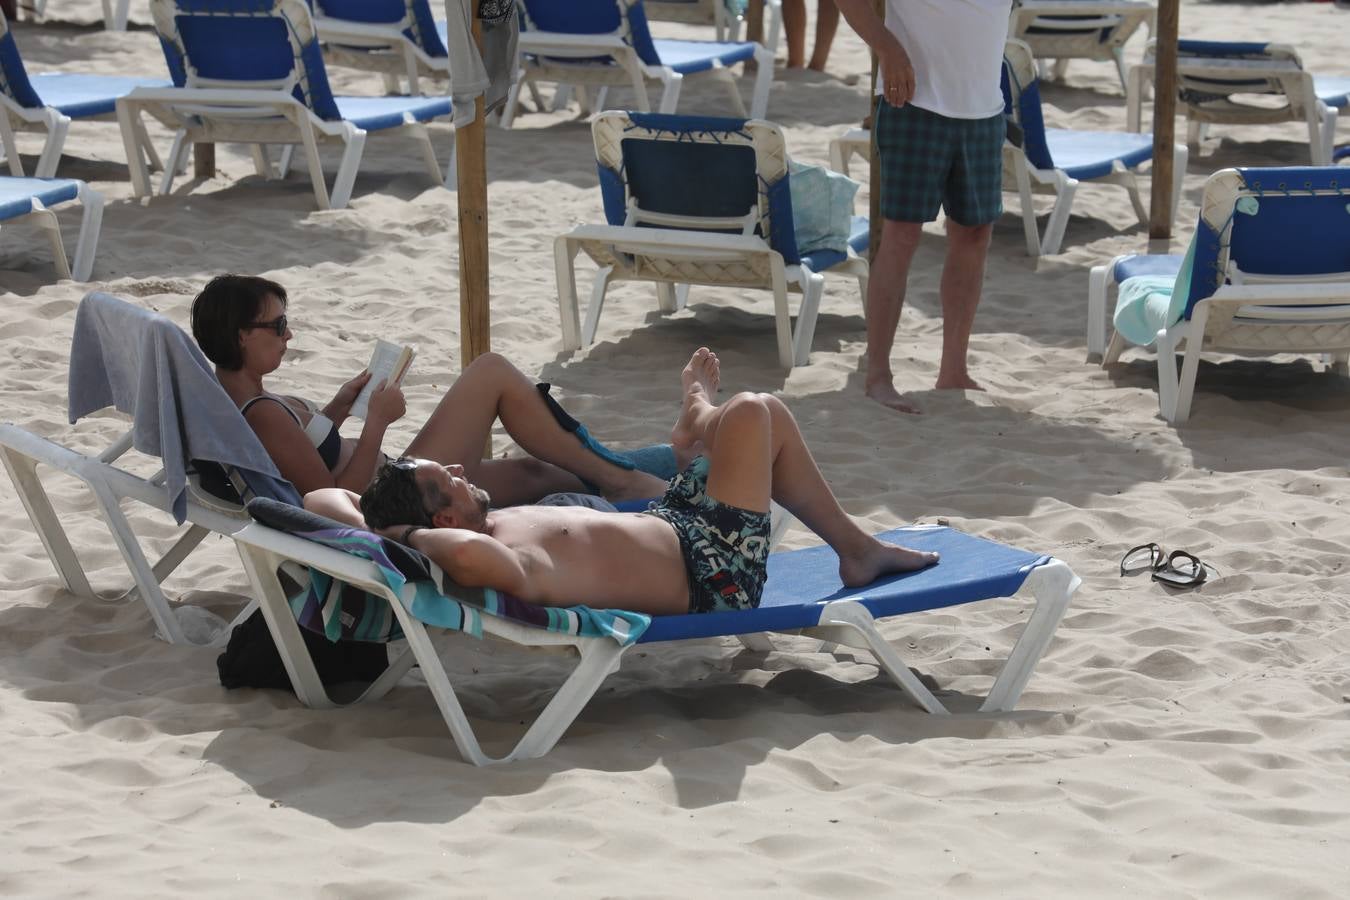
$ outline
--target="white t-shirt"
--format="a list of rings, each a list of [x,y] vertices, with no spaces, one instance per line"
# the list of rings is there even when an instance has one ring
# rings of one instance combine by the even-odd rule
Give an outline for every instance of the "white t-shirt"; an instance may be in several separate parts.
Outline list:
[[[1000,86],[1001,68],[1012,0],[887,0],[885,24],[908,53],[915,72],[916,88],[912,104],[950,118],[971,119],[987,118],[1002,112],[1003,103]],[[877,94],[882,93],[884,84],[878,79]]]

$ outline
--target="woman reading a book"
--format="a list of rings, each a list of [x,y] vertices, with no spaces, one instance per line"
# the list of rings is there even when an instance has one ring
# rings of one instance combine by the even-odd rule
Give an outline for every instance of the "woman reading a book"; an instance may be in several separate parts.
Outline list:
[[[282,473],[303,494],[327,486],[362,492],[385,457],[381,447],[388,428],[405,414],[405,399],[397,381],[382,379],[369,393],[364,423],[358,439],[343,438],[338,430],[372,376],[367,370],[344,384],[330,402],[320,407],[304,399],[266,391],[263,379],[280,367],[291,333],[286,315],[287,297],[283,286],[255,276],[224,275],[214,278],[192,302],[191,321],[194,338],[215,367],[219,380]],[[502,356],[489,353],[474,360],[445,394],[403,455],[463,465],[469,478],[489,491],[496,506],[533,502],[552,492],[584,491],[587,482],[611,501],[659,496],[666,486],[662,479],[612,462],[563,427],[536,385]],[[481,453],[496,419],[531,457],[483,461]]]

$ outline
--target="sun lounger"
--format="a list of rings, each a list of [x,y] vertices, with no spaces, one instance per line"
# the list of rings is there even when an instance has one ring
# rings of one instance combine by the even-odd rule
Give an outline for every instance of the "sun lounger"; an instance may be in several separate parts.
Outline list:
[[[1125,187],[1141,224],[1147,224],[1148,215],[1139,192],[1136,169],[1153,159],[1153,135],[1071,129],[1046,129],[1042,115],[1037,75],[1030,49],[1020,41],[1009,40],[1006,45],[1003,84],[1006,107],[1022,130],[1022,146],[1004,143],[1005,190],[1019,191],[1029,255],[1058,253],[1063,238],[1079,181],[1107,182]],[[1057,197],[1042,237],[1037,239],[1035,213],[1030,201],[1030,192],[1046,192]],[[1173,172],[1185,173],[1187,153],[1185,145],[1174,145]],[[1175,219],[1183,178],[1175,177],[1170,216]]]
[[[369,131],[408,130],[419,145],[428,174],[437,185],[445,180],[424,122],[451,115],[451,102],[446,98],[335,96],[331,93],[307,0],[151,0],[151,10],[175,86],[157,89],[139,88],[117,102],[118,115],[131,166],[133,189],[138,197],[150,194],[149,178],[135,148],[143,129],[139,120],[146,111],[177,132],[161,191],[168,192],[191,144],[236,142],[252,144],[258,173],[270,176],[273,168],[265,153],[266,145],[302,146],[318,207],[341,209],[348,203]],[[340,144],[344,151],[329,194],[317,146],[321,141]],[[283,172],[290,153],[283,155]]]
[[[444,80],[450,77],[450,63],[445,41],[446,20],[435,20],[429,0],[313,0],[314,24],[324,45],[324,56],[328,62],[383,74],[388,92],[398,92],[398,76],[407,76],[410,95],[422,95],[421,77]]]
[[[107,30],[114,31],[125,31],[127,26],[130,0],[101,0],[104,25]],[[22,0],[17,7],[22,18],[34,20],[43,18],[46,13],[48,0]]]
[[[1310,157],[1313,165],[1327,165],[1331,162],[1338,108],[1350,105],[1350,77],[1315,76],[1305,70],[1297,52],[1291,46],[1276,44],[1183,40],[1178,43],[1177,75],[1180,104],[1188,119],[1188,144],[1198,148],[1204,126],[1211,124],[1264,124],[1286,122],[1304,122],[1308,128]],[[1156,46],[1150,41],[1141,64],[1131,68],[1127,92],[1127,120],[1130,131],[1139,131],[1144,87],[1153,83]],[[1283,100],[1280,104],[1246,102],[1245,97],[1263,94],[1267,100]]]
[[[519,45],[521,76],[508,98],[502,117],[502,127],[511,127],[521,87],[540,82],[596,87],[603,92],[609,86],[629,86],[635,91],[637,108],[645,113],[652,109],[647,92],[647,81],[661,83],[663,91],[658,108],[661,113],[675,113],[685,77],[704,77],[720,81],[726,87],[736,115],[747,114],[730,66],[755,60],[757,67],[749,116],[765,117],[773,72],[773,51],[759,44],[748,42],[710,42],[653,38],[649,32],[642,0],[524,0]],[[593,106],[597,112],[604,106],[601,96]]]
[[[655,282],[660,310],[671,313],[683,305],[690,283],[771,290],[775,298],[777,355],[783,368],[807,363],[827,270],[857,279],[863,298],[866,294],[867,262],[856,253],[867,244],[867,219],[853,216],[847,250],[826,249],[799,254],[795,234],[786,148],[780,128],[765,121],[671,116],[611,111],[601,114],[592,125],[607,225],[581,225],[554,241],[563,347],[572,351],[593,342],[609,283],[622,279]],[[575,281],[575,256],[583,250],[600,266],[583,329],[580,324]],[[789,289],[803,293],[794,336],[788,304]]]
[[[280,477],[252,430],[216,380],[213,369],[187,334],[164,316],[97,292],[85,296],[78,311],[72,353],[70,417],[72,421],[111,405],[133,417],[130,429],[101,454],[87,456],[10,423],[0,424],[0,457],[65,589],[82,597],[95,597],[77,553],[64,530],[37,472],[41,464],[85,482],[134,580],[134,590],[146,604],[160,636],[174,643],[188,642],[178,608],[167,599],[159,585],[210,532],[229,534],[248,524],[242,507],[193,486],[192,469],[204,479],[215,477],[217,494],[237,493],[236,501],[257,495],[299,504],[299,495]],[[154,565],[148,561],[121,507],[127,498],[167,512],[190,526]],[[117,463],[132,447],[162,462],[165,468],[148,479]],[[234,625],[252,611],[252,604],[236,617]],[[229,636],[226,628],[216,643]]]
[[[772,649],[765,633],[805,634],[873,653],[877,662],[921,708],[944,715],[948,708],[918,679],[876,627],[878,619],[1026,592],[1036,603],[979,709],[986,713],[1013,709],[1080,581],[1063,562],[936,526],[900,528],[881,536],[913,547],[941,552],[942,563],[921,572],[889,577],[861,589],[844,589],[837,577],[837,558],[827,547],[770,554],[768,582],[760,608],[751,611],[660,617],[586,610],[545,610],[490,590],[456,587],[423,555],[395,543],[288,506],[259,500],[248,506],[257,521],[233,535],[264,615],[301,701],[312,707],[339,706],[326,692],[305,650],[295,615],[328,634],[341,631],[338,618],[363,623],[369,634],[405,638],[407,650],[358,700],[372,700],[387,693],[413,665],[418,665],[463,758],[476,765],[540,757],[553,747],[629,649],[637,645],[722,636],[736,636],[755,649]],[[581,657],[577,667],[511,751],[495,759],[482,749],[428,633],[427,625],[534,646],[569,646]],[[308,582],[318,576],[319,589],[297,593],[292,606],[277,572]]]
[[[1157,10],[1155,4],[1133,0],[1020,0],[1013,5],[1008,37],[1026,42],[1037,60],[1054,59],[1053,77],[1062,80],[1070,58],[1115,62],[1123,90],[1127,79],[1123,58],[1123,46],[1142,25],[1151,35],[1156,25]],[[1051,77],[1044,65],[1040,76]]]
[[[746,4],[736,4],[734,0],[643,0],[647,20],[711,25],[715,28],[715,39],[719,42],[735,42],[739,40],[741,23],[745,17],[744,9]],[[781,0],[763,0],[763,10],[766,22],[764,45],[772,51],[776,49],[781,28]]]
[[[0,118],[7,120],[9,127],[18,132],[33,131],[45,133],[46,139],[34,172],[37,177],[55,176],[71,120],[112,118],[116,100],[138,87],[163,87],[170,83],[161,79],[67,73],[28,74],[4,17],[0,14]],[[17,152],[7,146],[5,150],[11,174],[19,176],[24,174]],[[151,165],[158,168],[160,164],[142,130],[136,133],[136,145],[151,149]]]
[[[1104,345],[1106,289],[1133,276],[1176,279],[1174,288],[1139,293],[1138,306],[1117,310],[1117,326],[1101,365],[1114,364],[1128,343],[1147,343],[1156,335],[1160,414],[1175,425],[1188,420],[1200,355],[1207,349],[1250,355],[1272,355],[1282,353],[1328,353],[1340,374],[1350,374],[1350,191],[1343,167],[1225,169],[1213,174],[1206,183],[1199,222],[1187,261],[1177,257],[1119,257],[1090,272],[1088,344],[1091,351]],[[1176,355],[1184,348],[1184,357],[1178,374]],[[1133,338],[1122,332],[1127,323]]]
[[[91,273],[102,219],[103,197],[82,181],[71,179],[47,179],[0,176],[0,223],[7,225],[12,222],[34,219],[47,235],[59,277],[87,281]],[[84,207],[73,269],[68,261],[61,235],[59,221],[51,207],[72,201]],[[5,130],[0,122],[0,132]]]

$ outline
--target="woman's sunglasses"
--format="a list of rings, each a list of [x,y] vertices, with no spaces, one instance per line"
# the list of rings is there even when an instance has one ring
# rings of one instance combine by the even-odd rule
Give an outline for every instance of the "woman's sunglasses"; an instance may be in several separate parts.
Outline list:
[[[283,337],[287,331],[288,325],[288,320],[284,314],[273,320],[250,323],[243,327],[247,329],[265,329],[272,330],[279,337]]]

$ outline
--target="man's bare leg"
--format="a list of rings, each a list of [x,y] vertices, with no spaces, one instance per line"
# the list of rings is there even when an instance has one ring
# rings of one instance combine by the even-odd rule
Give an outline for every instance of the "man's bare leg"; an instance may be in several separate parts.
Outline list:
[[[977,226],[964,226],[948,218],[947,223],[948,242],[940,289],[943,312],[943,348],[936,389],[984,390],[969,374],[967,366],[968,347],[977,307],[980,300],[986,259],[992,233],[992,224]]]
[[[817,15],[813,53],[808,67],[816,71],[824,72],[840,18],[840,13],[834,0],[819,0],[817,7]]]
[[[557,423],[531,380],[500,355],[491,353],[475,358],[447,392],[406,452],[410,455],[433,460],[443,464],[458,463],[465,467],[466,477],[484,487],[499,505],[535,500],[547,492],[581,490],[580,478],[597,485],[605,496],[613,500],[660,496],[666,483],[646,473],[620,468],[590,451]],[[544,468],[536,461],[498,461],[485,467],[480,457],[491,428],[497,418],[520,447],[550,467]]]
[[[840,579],[849,587],[864,585],[887,573],[919,569],[937,562],[937,555],[882,543],[861,530],[838,503],[816,465],[790,411],[778,398],[766,394],[740,393],[719,407],[711,403],[709,385],[717,383],[717,357],[705,348],[697,350],[682,373],[684,400],[680,417],[671,436],[676,444],[700,439],[710,455],[707,494],[723,504],[767,513],[771,495],[832,547],[840,557]]]
[[[883,223],[878,250],[870,265],[869,285],[866,306],[867,357],[865,383],[865,393],[871,399],[897,411],[914,414],[920,410],[905,401],[894,387],[890,356],[903,305],[910,266],[922,233],[922,224],[886,219]]]

